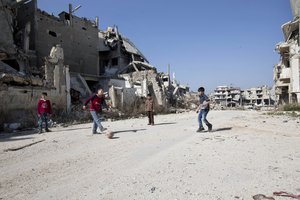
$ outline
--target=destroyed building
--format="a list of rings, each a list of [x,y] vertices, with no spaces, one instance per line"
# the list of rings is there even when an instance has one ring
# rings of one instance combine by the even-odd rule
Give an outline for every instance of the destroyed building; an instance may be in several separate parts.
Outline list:
[[[42,91],[47,91],[56,111],[62,113],[70,111],[72,103],[79,103],[93,92],[94,88],[101,87],[108,92],[113,106],[120,110],[132,112],[132,107],[137,112],[141,112],[143,108],[143,99],[149,92],[153,95],[157,111],[165,111],[175,101],[183,96],[188,91],[188,87],[170,84],[166,85],[166,79],[170,82],[169,73],[159,73],[155,67],[150,64],[146,58],[131,41],[120,33],[117,26],[109,27],[104,31],[99,29],[99,21],[97,17],[93,20],[77,17],[74,13],[77,8],[73,9],[70,3],[68,12],[61,12],[57,17],[37,8],[37,0],[18,0],[14,1],[8,0],[1,0],[0,5],[0,25],[1,29],[0,36],[0,93],[2,105],[0,109],[1,115],[0,124],[9,123],[23,120],[14,118],[21,113],[30,113],[31,119],[28,121],[35,121],[36,103]]]
[[[255,87],[247,89],[242,91],[241,96],[242,94],[242,105],[252,105],[257,107],[270,106],[274,105],[275,102],[275,98],[271,88],[270,88],[266,86],[263,86],[259,87]]]
[[[267,87],[268,86],[255,87],[243,90],[242,91],[239,87],[225,86],[218,86],[215,90],[213,94],[212,95],[211,94],[213,103],[215,106],[215,108],[236,107],[249,106],[253,107],[253,106],[257,107],[270,106],[274,105],[275,101],[275,98],[271,88]]]
[[[280,59],[279,63],[274,66],[274,77],[276,96],[276,101],[280,104],[296,103],[300,103],[300,50],[299,46],[300,42],[300,31],[299,27],[300,19],[300,5],[299,1],[291,0],[291,4],[294,18],[293,20],[286,23],[281,26],[283,33],[284,41],[277,44],[276,47],[277,52],[280,54]]]
[[[234,107],[238,104],[240,104],[241,96],[241,89],[236,87],[228,86],[219,86],[214,90],[213,97],[214,103],[217,105],[227,107]]]

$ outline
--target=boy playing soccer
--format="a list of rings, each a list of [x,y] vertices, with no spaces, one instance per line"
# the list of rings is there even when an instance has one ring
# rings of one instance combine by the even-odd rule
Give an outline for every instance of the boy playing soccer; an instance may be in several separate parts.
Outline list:
[[[198,119],[199,127],[197,131],[197,132],[201,132],[201,131],[205,130],[203,126],[202,120],[203,118],[203,122],[207,125],[209,133],[212,129],[212,124],[210,124],[206,118],[208,113],[210,109],[210,101],[208,97],[204,94],[205,90],[203,87],[198,88],[199,102],[200,103],[196,111],[196,112],[200,114],[198,114]]]

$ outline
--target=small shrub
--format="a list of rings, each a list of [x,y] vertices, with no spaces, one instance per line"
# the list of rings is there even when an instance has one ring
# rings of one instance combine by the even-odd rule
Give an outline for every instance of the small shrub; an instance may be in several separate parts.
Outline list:
[[[282,111],[300,111],[300,104],[287,104],[285,105],[284,105],[282,109],[284,110]]]

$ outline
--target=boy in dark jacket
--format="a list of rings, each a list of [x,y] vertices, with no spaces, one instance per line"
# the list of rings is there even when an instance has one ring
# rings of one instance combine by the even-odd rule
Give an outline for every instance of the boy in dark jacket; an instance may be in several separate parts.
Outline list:
[[[37,109],[38,112],[38,116],[39,120],[38,121],[39,133],[42,133],[42,129],[43,121],[45,124],[45,130],[46,132],[50,132],[50,130],[48,128],[48,117],[52,114],[52,110],[50,101],[46,99],[47,97],[47,93],[45,92],[43,92],[40,99],[39,98]]]
[[[154,112],[153,114],[154,106],[154,102],[152,98],[151,94],[148,94],[145,102],[145,110],[148,116],[149,121],[148,125],[154,125]]]
[[[204,130],[203,124],[202,122],[202,118],[204,122],[207,125],[209,133],[211,130],[212,132],[212,124],[208,122],[207,117],[207,115],[210,109],[210,99],[205,95],[205,91],[204,87],[200,87],[198,90],[199,100],[199,105],[196,111],[196,112],[200,114],[198,114],[198,119],[199,127],[197,131],[198,132],[200,132]]]
[[[105,101],[105,96],[103,90],[104,89],[98,89],[96,94],[93,95],[86,100],[83,107],[84,111],[86,109],[86,105],[90,102],[90,112],[92,116],[93,120],[93,125],[92,132],[93,134],[97,134],[97,128],[99,127],[101,133],[107,129],[103,127],[101,123],[100,115],[102,112],[102,107],[106,107],[108,110],[108,108]]]

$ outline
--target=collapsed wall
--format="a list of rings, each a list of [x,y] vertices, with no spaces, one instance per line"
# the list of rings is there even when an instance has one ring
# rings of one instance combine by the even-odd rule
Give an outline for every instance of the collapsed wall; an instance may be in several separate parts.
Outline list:
[[[110,84],[109,95],[111,97],[112,105],[122,111],[127,112],[132,114],[143,113],[145,110],[144,104],[146,95],[150,93],[154,100],[154,110],[157,112],[165,112],[168,106],[166,101],[166,97],[163,91],[162,86],[160,82],[159,75],[155,71],[151,70],[144,71],[140,71],[126,74],[119,75],[124,79],[119,79],[117,84],[116,80],[111,80]]]
[[[52,49],[49,56],[45,60],[45,78],[43,81],[38,77],[20,74],[19,72],[11,70],[11,72],[4,71],[0,71],[0,95],[1,99],[0,110],[1,115],[0,120],[0,129],[9,128],[11,124],[18,124],[16,128],[35,127],[37,122],[37,103],[43,92],[46,92],[53,108],[53,114],[57,116],[61,115],[69,111],[71,102],[70,95],[70,79],[69,68],[63,64],[63,50],[59,45]]]

